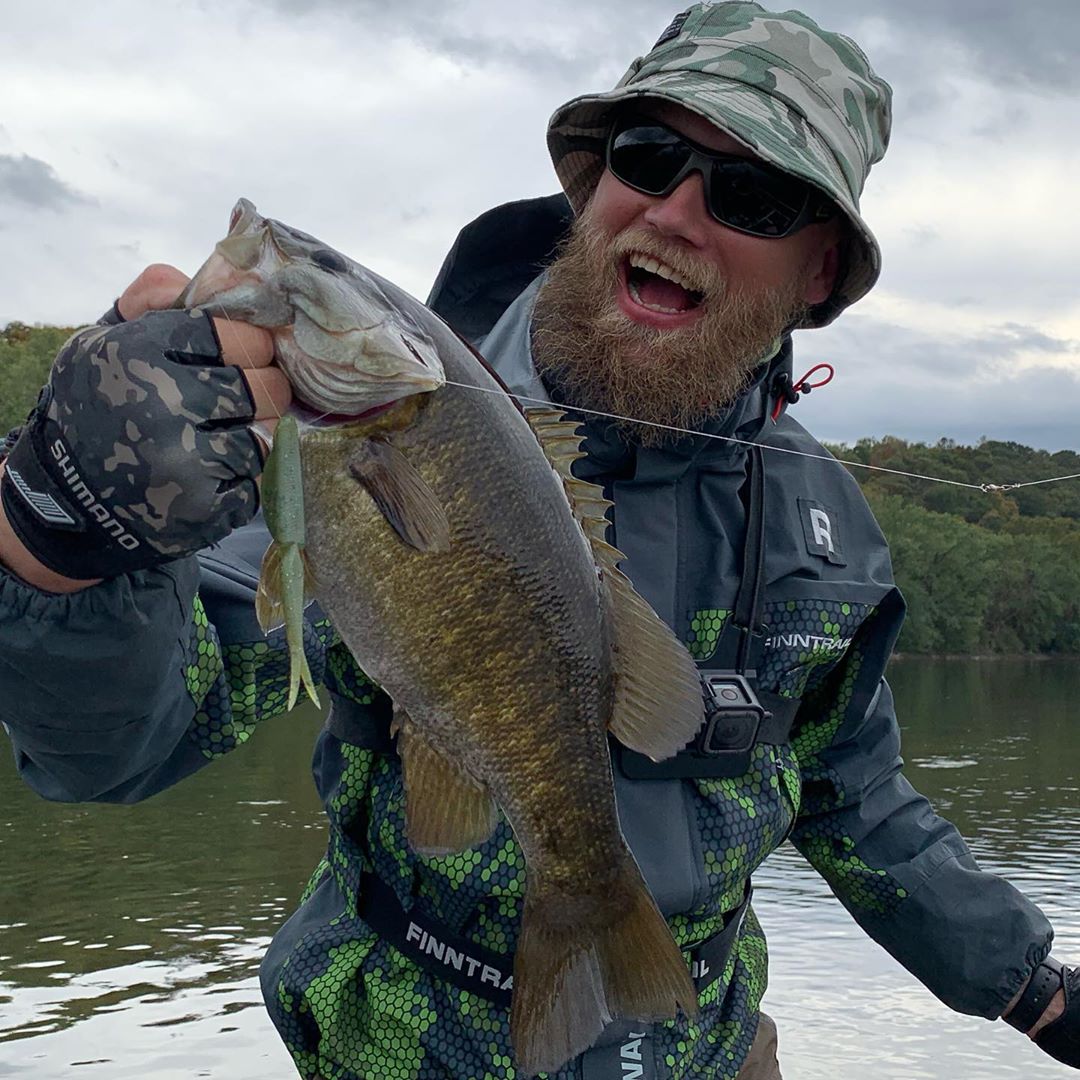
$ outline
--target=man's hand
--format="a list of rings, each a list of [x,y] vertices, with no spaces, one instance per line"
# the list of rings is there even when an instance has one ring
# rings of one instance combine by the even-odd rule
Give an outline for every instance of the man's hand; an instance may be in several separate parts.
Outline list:
[[[109,576],[154,565],[195,552],[253,516],[258,502],[256,479],[261,470],[262,450],[248,426],[253,419],[274,423],[292,398],[287,378],[272,364],[272,339],[265,330],[192,312],[167,310],[189,279],[173,266],[150,266],[124,291],[115,309],[124,323],[82,329],[61,350],[41,398],[9,456],[0,475],[0,560],[26,581],[51,591],[70,591]]]

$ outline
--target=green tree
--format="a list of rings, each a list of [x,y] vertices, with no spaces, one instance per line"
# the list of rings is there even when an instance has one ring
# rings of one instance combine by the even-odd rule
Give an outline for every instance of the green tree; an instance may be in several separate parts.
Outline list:
[[[44,326],[32,327],[13,321],[0,330],[0,437],[23,421],[36,400],[41,387],[46,381],[53,360],[62,345],[72,332],[72,328]]]
[[[895,495],[874,495],[871,504],[890,545],[897,582],[908,603],[909,615],[898,646],[901,651],[924,653],[978,653],[986,650],[984,633],[990,597],[986,582],[986,569],[990,560],[990,534],[956,516],[928,511]]]

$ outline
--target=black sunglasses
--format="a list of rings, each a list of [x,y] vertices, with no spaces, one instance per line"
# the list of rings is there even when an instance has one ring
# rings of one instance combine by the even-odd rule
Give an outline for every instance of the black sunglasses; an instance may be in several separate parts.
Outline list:
[[[831,219],[836,213],[834,204],[814,187],[771,166],[734,155],[713,151],[697,144],[656,120],[630,117],[614,123],[606,145],[606,166],[617,179],[635,190],[653,196],[667,196],[693,171],[701,172],[709,214],[719,223],[752,236],[771,238],[785,237],[806,226]]]

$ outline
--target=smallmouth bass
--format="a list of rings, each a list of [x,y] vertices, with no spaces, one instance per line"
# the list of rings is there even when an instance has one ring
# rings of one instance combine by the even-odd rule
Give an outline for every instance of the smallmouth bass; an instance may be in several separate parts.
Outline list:
[[[504,813],[525,856],[526,885],[515,960],[510,1025],[515,1058],[522,1074],[553,1071],[593,1044],[607,1022],[620,1016],[648,1023],[698,1011],[688,967],[620,834],[607,734],[657,760],[674,754],[694,736],[703,718],[698,674],[689,654],[618,570],[619,553],[604,541],[606,501],[599,489],[572,476],[571,464],[580,454],[577,429],[552,408],[522,412],[478,356],[433,313],[401,290],[308,235],[261,216],[241,199],[227,235],[178,301],[267,328],[298,397],[317,412],[337,414],[322,426],[282,420],[262,491],[274,539],[260,581],[260,619],[299,626],[305,580],[363,670],[390,695],[403,771],[407,841],[419,855],[444,855],[483,843]],[[284,449],[298,431],[299,467]],[[296,483],[282,483],[291,468],[302,475],[302,505]]]

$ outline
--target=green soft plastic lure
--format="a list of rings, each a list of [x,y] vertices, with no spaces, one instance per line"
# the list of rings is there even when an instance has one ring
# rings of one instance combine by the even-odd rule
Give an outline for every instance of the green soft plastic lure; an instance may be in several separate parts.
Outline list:
[[[264,514],[272,541],[263,558],[256,598],[256,613],[264,633],[284,624],[290,657],[289,710],[296,705],[301,684],[316,707],[320,704],[303,646],[303,611],[313,592],[311,574],[304,554],[305,532],[299,429],[295,416],[287,415],[280,420],[274,433],[273,446],[263,471],[261,491]]]

